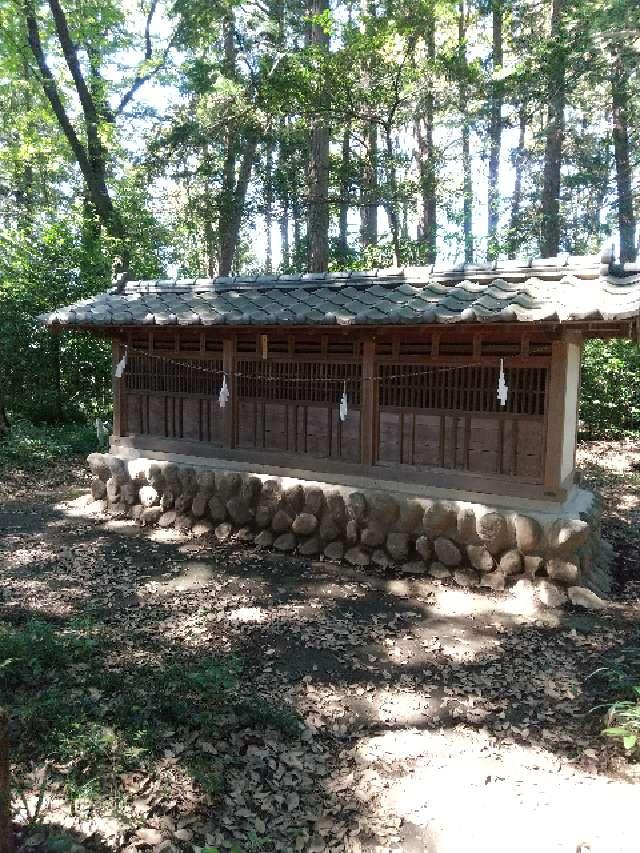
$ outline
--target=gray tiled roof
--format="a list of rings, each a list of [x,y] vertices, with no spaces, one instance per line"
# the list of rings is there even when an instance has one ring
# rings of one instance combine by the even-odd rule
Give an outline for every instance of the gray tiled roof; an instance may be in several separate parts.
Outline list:
[[[560,256],[551,259],[468,265],[450,268],[428,267],[295,275],[218,277],[213,279],[131,281],[119,292],[114,289],[42,316],[41,320],[50,326],[199,325],[309,325],[414,324],[511,321],[617,321],[637,317],[640,312],[640,267],[617,268],[601,265],[598,258]]]

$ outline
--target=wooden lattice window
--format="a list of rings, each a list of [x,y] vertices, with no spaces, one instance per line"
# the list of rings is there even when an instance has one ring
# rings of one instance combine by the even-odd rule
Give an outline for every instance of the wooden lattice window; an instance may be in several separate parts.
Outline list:
[[[544,415],[547,368],[505,368],[505,375],[509,393],[506,407],[501,407],[497,399],[497,390],[499,371],[498,366],[475,366],[455,367],[437,366],[427,367],[414,365],[391,364],[379,366],[380,384],[380,405],[384,407],[479,413],[494,413],[505,412],[510,414],[540,416]]]
[[[124,375],[127,392],[143,392],[161,394],[175,394],[212,397],[218,394],[222,381],[222,360],[215,359],[199,360],[176,360],[135,353],[129,354]]]
[[[263,360],[239,359],[237,363],[237,392],[240,398],[270,401],[288,401],[298,403],[334,403],[338,405],[345,381],[349,398],[353,405],[360,405],[360,393],[361,368],[359,364],[351,363]]]

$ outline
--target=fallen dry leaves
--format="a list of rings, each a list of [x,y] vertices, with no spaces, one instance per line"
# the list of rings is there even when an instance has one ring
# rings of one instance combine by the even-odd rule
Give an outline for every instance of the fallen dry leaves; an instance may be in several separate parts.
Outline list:
[[[78,850],[161,851],[203,850],[358,851],[447,850],[447,831],[462,839],[453,812],[446,830],[445,807],[437,789],[452,786],[479,804],[488,790],[510,792],[528,815],[556,805],[574,790],[589,791],[606,779],[613,794],[613,779],[626,765],[615,746],[599,737],[598,688],[587,676],[625,643],[637,642],[638,538],[637,480],[630,467],[601,464],[621,453],[634,462],[635,448],[609,446],[582,450],[589,477],[600,485],[607,503],[606,526],[622,552],[620,606],[613,614],[521,613],[503,606],[504,597],[450,590],[437,582],[416,584],[346,571],[324,564],[260,554],[234,544],[216,547],[184,538],[159,542],[128,523],[107,524],[72,511],[73,498],[65,503],[58,470],[51,490],[41,481],[21,484],[13,499],[0,509],[3,619],[18,625],[28,614],[59,621],[89,613],[112,643],[108,667],[164,666],[177,652],[233,656],[244,662],[241,675],[211,732],[184,724],[162,728],[162,755],[116,777],[111,799],[69,802],[52,781],[44,806],[44,824],[20,835],[25,849],[45,849],[52,827],[72,834]],[[248,719],[242,709],[256,707],[262,701],[282,716]],[[99,684],[89,686],[86,693],[97,706],[110,700]],[[505,835],[504,849],[493,835],[495,852],[503,853],[515,839]],[[609,836],[607,853],[628,849]],[[628,499],[619,499],[621,481]],[[36,790],[26,792],[31,806]]]

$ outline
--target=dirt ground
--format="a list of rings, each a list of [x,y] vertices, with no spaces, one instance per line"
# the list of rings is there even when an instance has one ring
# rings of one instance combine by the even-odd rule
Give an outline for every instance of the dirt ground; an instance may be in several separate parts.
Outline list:
[[[130,522],[106,522],[86,514],[86,476],[79,461],[35,476],[13,471],[0,484],[0,610],[3,623],[18,625],[34,615],[60,624],[88,613],[111,636],[119,661],[170,661],[183,652],[235,655],[244,669],[233,699],[254,703],[259,699],[298,715],[303,724],[292,733],[267,723],[247,725],[232,710],[209,739],[180,725],[167,732],[163,757],[118,780],[122,795],[116,810],[94,802],[70,804],[55,788],[45,793],[41,825],[24,829],[28,812],[18,804],[19,844],[26,850],[46,849],[51,826],[72,834],[78,850],[214,850],[397,851],[523,853],[625,853],[638,850],[639,776],[618,745],[601,737],[603,688],[589,675],[612,662],[622,646],[640,646],[640,441],[584,445],[579,454],[586,484],[597,486],[605,502],[604,534],[617,550],[615,595],[606,610],[594,613],[572,608],[542,612],[509,593],[475,593],[438,582],[359,573],[332,564],[263,554],[239,545],[218,546],[165,531],[142,532]],[[190,772],[195,762],[224,762],[224,789],[203,795]]]

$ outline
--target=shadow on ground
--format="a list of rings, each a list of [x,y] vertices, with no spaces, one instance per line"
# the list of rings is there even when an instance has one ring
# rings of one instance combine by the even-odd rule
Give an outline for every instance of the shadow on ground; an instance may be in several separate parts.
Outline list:
[[[540,613],[528,601],[460,590],[433,583],[365,575],[334,566],[190,541],[158,542],[129,524],[105,525],[96,520],[70,516],[58,493],[45,502],[5,505],[0,511],[0,551],[5,556],[3,622],[19,628],[35,616],[60,629],[85,616],[106,640],[89,670],[72,671],[75,687],[93,688],[89,717],[107,723],[128,748],[136,741],[121,714],[154,699],[138,718],[160,735],[144,759],[113,774],[118,793],[106,818],[100,799],[80,818],[67,814],[67,822],[86,849],[179,849],[237,843],[241,849],[457,851],[471,846],[476,850],[573,850],[586,843],[610,853],[625,850],[623,810],[630,807],[632,786],[615,778],[620,767],[616,748],[600,738],[601,713],[593,710],[607,697],[604,683],[589,675],[612,662],[621,646],[639,645],[636,601],[631,601],[638,576],[638,481],[630,468],[612,472],[611,459],[599,449],[586,461],[589,480],[600,483],[605,499],[605,531],[626,549],[617,566],[621,601],[597,616],[573,609]],[[194,672],[202,656],[242,663],[237,686],[204,696],[187,692],[169,715],[161,706],[161,684],[149,690],[150,672]],[[41,764],[48,756],[34,751],[22,764]]]

